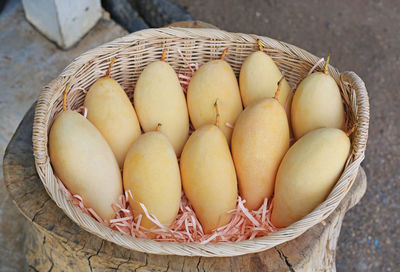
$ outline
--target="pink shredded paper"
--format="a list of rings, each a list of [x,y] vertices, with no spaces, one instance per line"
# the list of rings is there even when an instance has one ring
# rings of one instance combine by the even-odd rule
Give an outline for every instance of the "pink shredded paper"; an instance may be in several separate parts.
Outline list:
[[[172,225],[168,227],[162,225],[155,216],[150,213],[142,203],[140,203],[146,215],[140,215],[135,218],[127,200],[129,197],[133,198],[131,192],[127,191],[119,197],[119,201],[113,204],[113,208],[115,213],[115,218],[108,222],[101,219],[94,210],[85,206],[83,200],[79,195],[71,194],[59,179],[58,180],[62,190],[73,203],[85,213],[95,219],[99,222],[112,229],[133,237],[152,239],[156,241],[183,242],[191,242],[204,244],[230,241],[233,242],[248,240],[267,235],[279,229],[274,227],[270,220],[272,204],[266,198],[260,208],[255,211],[249,211],[244,205],[245,201],[238,196],[236,208],[228,212],[232,214],[232,219],[228,224],[217,229],[210,234],[204,234],[202,227],[192,207],[183,193],[178,214]],[[151,229],[146,229],[140,225],[142,216],[145,216],[157,226]]]
[[[326,60],[324,58],[320,58],[314,65],[310,70],[307,75],[308,76],[312,74],[313,72],[318,66],[319,65]]]

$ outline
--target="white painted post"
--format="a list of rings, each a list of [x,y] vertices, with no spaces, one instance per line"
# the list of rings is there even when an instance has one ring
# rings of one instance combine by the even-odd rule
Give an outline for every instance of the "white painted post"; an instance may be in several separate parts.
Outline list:
[[[70,47],[80,40],[97,22],[102,17],[102,10],[100,0],[22,0],[27,20],[31,23],[44,35],[51,40],[55,42],[62,48],[66,49]]]

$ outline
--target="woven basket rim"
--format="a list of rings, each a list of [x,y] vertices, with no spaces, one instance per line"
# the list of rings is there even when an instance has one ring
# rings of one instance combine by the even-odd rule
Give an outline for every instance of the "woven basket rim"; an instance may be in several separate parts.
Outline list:
[[[85,214],[71,203],[61,191],[55,180],[48,155],[47,144],[47,134],[49,125],[46,121],[50,115],[49,108],[55,101],[57,94],[55,90],[66,84],[70,77],[95,57],[104,54],[117,55],[123,48],[139,42],[154,38],[195,39],[227,40],[231,41],[255,43],[257,39],[269,46],[312,63],[316,62],[319,58],[306,51],[295,46],[266,37],[252,34],[234,33],[216,29],[202,29],[167,27],[168,28],[148,29],[130,34],[85,52],[68,65],[58,77],[43,88],[36,106],[32,138],[36,169],[43,184],[49,195],[64,212],[69,217],[82,228],[102,238],[127,248],[148,253],[159,254],[171,254],[187,256],[205,256],[212,257],[233,256],[262,251],[295,238],[330,215],[347,193],[354,181],[364,156],[368,136],[369,116],[369,107],[368,94],[364,82],[353,72],[340,72],[330,64],[328,70],[335,78],[348,84],[354,93],[355,101],[349,101],[355,106],[357,119],[357,126],[354,133],[352,148],[352,155],[354,159],[345,168],[339,180],[326,200],[307,216],[288,227],[263,237],[239,242],[227,242],[212,244],[184,243],[172,242],[157,242],[152,240],[136,238],[111,230]],[[85,224],[78,222],[78,218],[84,220]]]

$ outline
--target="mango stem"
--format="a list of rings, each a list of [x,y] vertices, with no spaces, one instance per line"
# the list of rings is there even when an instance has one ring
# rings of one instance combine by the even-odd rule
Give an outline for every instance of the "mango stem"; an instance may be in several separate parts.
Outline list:
[[[260,40],[258,39],[257,38],[257,42],[259,50],[260,51],[264,51],[264,49],[262,45]]]
[[[224,60],[224,59],[229,48],[226,48],[223,52],[220,59],[223,60]]]
[[[108,68],[105,76],[108,77],[109,77],[110,71],[111,71],[111,67],[112,67],[116,59],[116,57],[113,57],[111,60],[111,61]]]
[[[324,74],[328,75],[328,67],[330,59],[330,55],[328,55],[324,68]]]
[[[164,49],[160,60],[163,61],[165,61],[166,53],[167,53],[167,49]]]
[[[63,111],[66,111],[67,109],[67,96],[69,89],[69,83],[67,83],[64,91],[63,104]]]
[[[158,123],[156,129],[156,131],[160,131],[162,124],[160,123]]]
[[[279,94],[281,89],[281,87],[284,77],[284,75],[282,75],[281,79],[278,81],[277,86],[278,84],[277,90],[274,96],[274,99],[278,99]]]
[[[219,121],[220,117],[220,113],[218,104],[218,100],[217,98],[214,104],[214,106],[216,110],[216,120],[215,124],[218,128],[219,127],[219,123],[220,119]]]

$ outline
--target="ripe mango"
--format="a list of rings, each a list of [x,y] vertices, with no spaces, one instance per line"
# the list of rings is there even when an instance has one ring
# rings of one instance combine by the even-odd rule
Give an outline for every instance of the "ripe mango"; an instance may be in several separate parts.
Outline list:
[[[334,128],[321,128],[308,133],[297,141],[289,150],[284,157],[281,163],[277,174],[273,202],[273,207],[271,219],[273,224],[278,227],[285,227],[302,218],[313,210],[326,199],[342,172],[350,151],[350,141],[348,137],[342,130]]]
[[[184,192],[192,205],[205,233],[209,233],[219,227],[228,224],[233,215],[226,213],[236,207],[237,193],[237,180],[234,166],[227,141],[224,135],[219,128],[214,125],[205,125],[196,130],[189,138],[183,150],[180,160],[180,167]]]
[[[303,80],[299,85],[293,97],[291,108],[291,119],[293,132],[296,139],[298,139],[307,133],[318,128],[328,127],[341,129],[345,129],[345,113],[343,104],[338,85],[330,75],[320,72],[314,72]]]
[[[240,114],[233,131],[231,147],[236,170],[238,176],[240,196],[247,201],[245,204],[249,210],[255,210],[259,208],[266,197],[270,199],[273,193],[276,175],[280,162],[287,151],[289,147],[289,126],[285,110],[279,102],[273,98],[263,98],[252,103]]]
[[[78,113],[67,109],[58,115],[51,128],[49,136],[49,152],[51,163],[56,174],[72,194],[77,194],[81,196],[85,205],[91,208],[104,220],[111,220],[114,216],[114,212],[111,205],[118,202],[119,197],[122,193],[122,183],[120,170],[114,154],[105,139],[92,123]]]
[[[242,100],[245,107],[251,103],[261,98],[274,97],[278,81],[282,78],[282,74],[279,69],[270,56],[268,56],[265,52],[257,51],[248,56],[243,63],[240,72],[239,81]],[[284,108],[286,101],[291,89],[286,79],[283,79],[282,84],[281,91],[278,97],[279,102],[280,102]]]
[[[150,228],[156,226],[146,216],[139,203],[143,203],[150,214],[155,215],[160,222],[165,226],[169,226],[175,219],[178,212],[181,196],[181,180],[177,158],[174,149],[165,135],[158,131],[153,131],[142,134],[133,144],[128,151],[124,164],[123,177],[124,189],[132,191],[133,199],[129,196],[129,202],[135,217],[142,213],[141,227]]]
[[[230,65],[225,60],[213,60],[201,66],[194,74],[189,83],[187,95],[187,99],[189,114],[193,125],[197,129],[207,124],[214,124],[216,113],[214,103],[218,101],[220,109],[220,121],[218,126],[222,131],[227,139],[228,143],[230,143],[232,128],[226,126],[226,122],[233,126],[242,109],[242,105],[237,81],[234,73]]]
[[[128,150],[131,145],[141,133],[140,126],[134,109],[128,97],[117,81],[109,77],[105,77],[96,81],[90,88],[85,98],[84,105],[88,111],[87,118],[102,134],[112,149],[120,168],[122,168],[125,157]]]
[[[176,73],[170,65],[164,61],[157,61],[150,64],[144,69],[139,78],[136,85],[134,95],[134,104],[142,127],[145,132],[155,130],[158,124],[162,124],[160,131],[168,138],[172,145],[178,157],[181,153],[182,149],[188,137],[189,127],[189,120],[186,102],[184,94]]]

